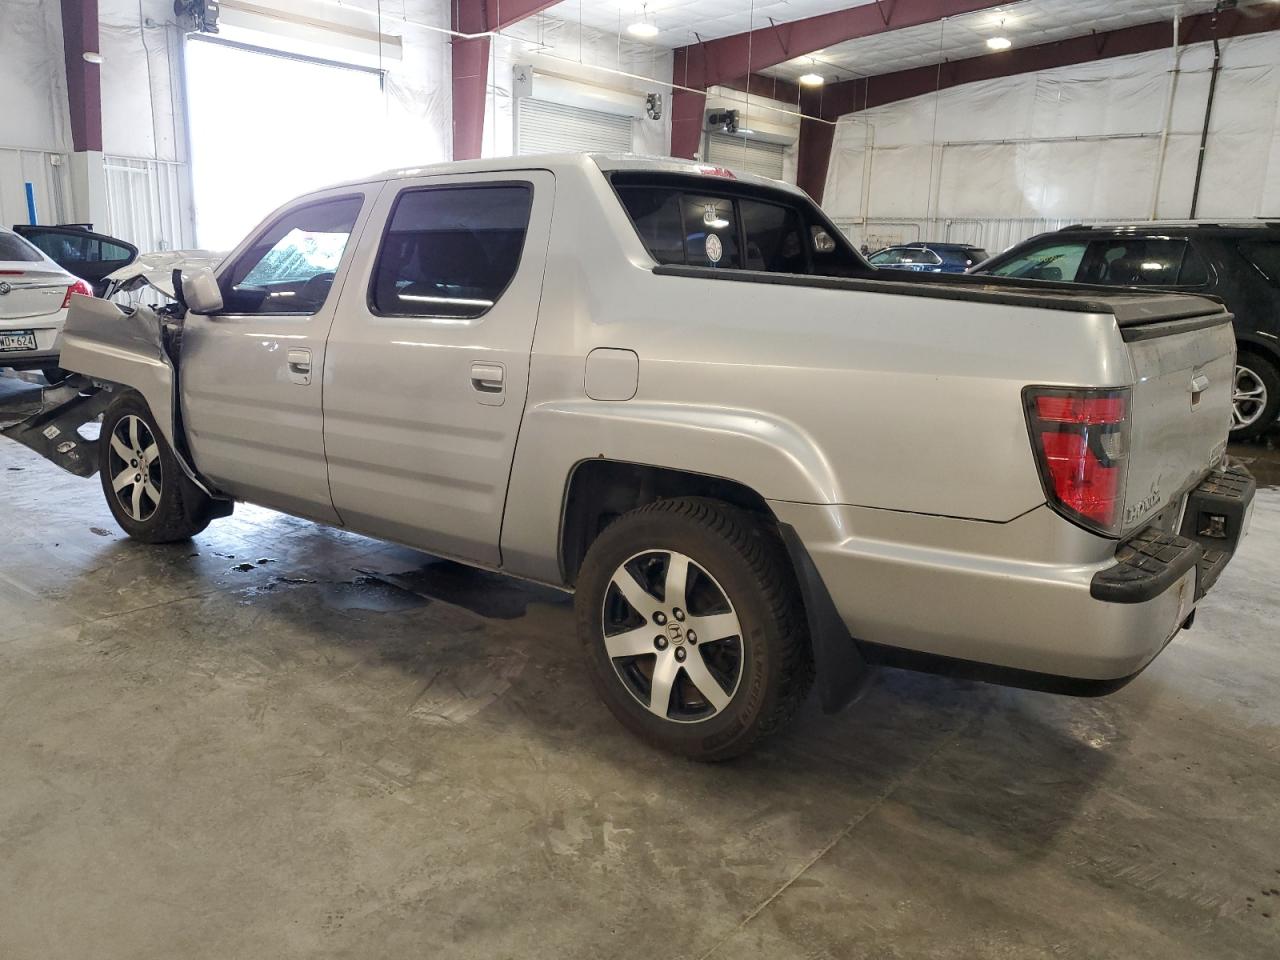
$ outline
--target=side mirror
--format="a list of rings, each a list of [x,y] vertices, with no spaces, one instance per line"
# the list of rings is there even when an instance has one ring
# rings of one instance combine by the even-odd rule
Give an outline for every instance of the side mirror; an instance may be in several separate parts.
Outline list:
[[[208,314],[215,313],[223,309],[223,299],[213,271],[207,267],[199,266],[182,271],[174,288],[178,294],[177,299],[185,305],[189,311],[198,314]]]

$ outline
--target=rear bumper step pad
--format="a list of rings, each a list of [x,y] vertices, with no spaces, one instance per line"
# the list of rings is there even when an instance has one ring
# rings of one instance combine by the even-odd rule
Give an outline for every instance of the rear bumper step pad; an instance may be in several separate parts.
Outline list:
[[[1196,601],[1214,585],[1234,553],[1243,532],[1246,517],[1256,489],[1254,478],[1241,466],[1231,465],[1207,475],[1189,494],[1180,533],[1175,535],[1152,527],[1145,528],[1118,548],[1114,565],[1094,575],[1090,588],[1091,597],[1105,602],[1126,603],[1146,602],[1162,594],[1194,567],[1197,571]]]

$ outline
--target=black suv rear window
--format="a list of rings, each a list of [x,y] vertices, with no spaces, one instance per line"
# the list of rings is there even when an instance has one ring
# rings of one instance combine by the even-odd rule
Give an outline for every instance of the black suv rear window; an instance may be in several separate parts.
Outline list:
[[[1244,257],[1261,273],[1274,284],[1280,286],[1280,241],[1245,241],[1240,244],[1240,250]]]
[[[630,183],[614,181],[617,193],[647,250],[659,264],[825,276],[865,276],[869,271],[844,237],[800,205],[753,195],[735,195],[728,191],[720,193],[695,180],[678,183]]]

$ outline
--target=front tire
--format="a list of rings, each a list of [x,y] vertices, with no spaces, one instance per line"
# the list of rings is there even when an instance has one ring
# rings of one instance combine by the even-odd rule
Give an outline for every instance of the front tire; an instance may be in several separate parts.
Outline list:
[[[749,513],[716,501],[690,498],[659,501],[626,514],[609,526],[590,547],[580,573],[575,604],[578,630],[596,687],[618,721],[647,742],[677,754],[704,761],[724,760],[744,753],[791,718],[812,685],[813,665],[806,618],[796,580],[777,530]]]
[[[110,405],[104,415],[99,440],[99,473],[107,503],[118,524],[132,538],[148,543],[167,543],[188,539],[206,529],[214,514],[214,501],[187,477],[141,396],[131,392],[122,395]]]
[[[1230,437],[1233,441],[1252,440],[1264,435],[1274,424],[1280,411],[1280,371],[1270,359],[1250,352],[1241,352],[1238,357],[1233,388],[1233,416]]]

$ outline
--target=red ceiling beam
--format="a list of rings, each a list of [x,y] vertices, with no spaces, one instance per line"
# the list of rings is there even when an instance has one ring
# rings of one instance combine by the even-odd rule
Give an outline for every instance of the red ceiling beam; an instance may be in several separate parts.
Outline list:
[[[71,130],[74,151],[102,151],[102,133],[100,64],[86,62],[84,56],[85,52],[99,53],[99,25],[97,0],[61,0],[63,44]]]
[[[1010,0],[874,0],[856,7],[769,26],[676,49],[673,60],[672,155],[692,158],[701,144],[706,89],[711,85],[748,83],[754,87],[753,73],[835,44],[933,22],[946,18],[1009,4]]]
[[[455,37],[452,42],[452,134],[454,159],[475,159],[481,155],[491,42],[488,36]],[[543,11],[560,0],[451,0],[451,29],[459,33],[484,34],[497,31]],[[63,0],[64,6],[77,0]]]
[[[750,74],[839,43],[938,21],[942,19],[1010,4],[1010,0],[875,0],[858,6],[789,22],[773,24],[750,31],[680,48],[675,51],[674,77],[678,84],[701,89],[741,78]]]

